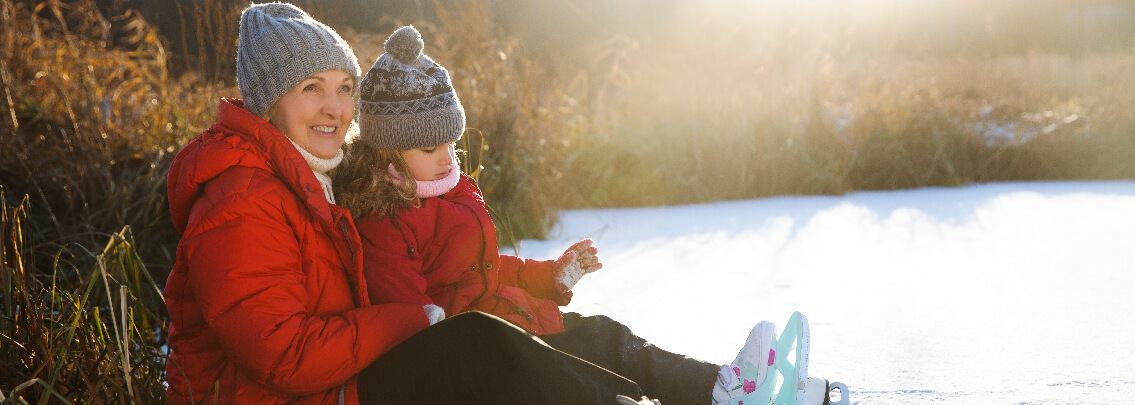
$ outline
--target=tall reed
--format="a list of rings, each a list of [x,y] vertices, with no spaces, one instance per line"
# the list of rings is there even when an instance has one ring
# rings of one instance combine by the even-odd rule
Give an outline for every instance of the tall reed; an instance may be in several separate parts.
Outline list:
[[[164,190],[167,165],[180,145],[216,117],[216,98],[225,90],[199,80],[199,76],[187,75],[177,79],[169,77],[165,47],[153,27],[135,12],[109,18],[102,16],[91,0],[68,2],[49,0],[36,4],[0,0],[0,82],[3,90],[0,99],[0,135],[5,146],[0,149],[0,176],[11,198],[30,194],[35,206],[29,216],[37,243],[51,248],[35,250],[27,263],[49,271],[56,249],[97,246],[124,225],[130,225],[142,239],[153,242],[140,249],[140,254],[160,271],[169,267],[177,237],[171,228]],[[67,263],[72,257],[65,254],[57,258]]]
[[[41,273],[24,266],[24,260],[33,254],[28,226],[29,200],[25,198],[22,203],[12,206],[0,201],[0,262],[4,264],[0,282],[4,304],[0,320],[0,359],[4,359],[0,382],[0,400],[15,403],[162,403],[164,396],[164,355],[160,347],[164,343],[165,316],[161,293],[138,255],[131,230],[127,227],[112,235],[102,248],[72,259],[70,264],[57,260],[51,273]]]
[[[249,1],[193,0],[183,1],[177,0],[172,2],[177,10],[180,41],[178,45],[181,52],[179,59],[186,61],[185,66],[175,71],[200,75],[209,83],[227,83],[235,86],[235,58],[239,25],[233,22],[239,20],[240,12],[248,6]]]
[[[159,34],[136,11],[106,18],[90,0],[68,2],[49,0],[36,3],[0,0],[0,144],[0,202],[3,206],[0,299],[4,301],[0,325],[0,395],[14,403],[162,403],[164,396],[164,362],[160,348],[165,341],[166,314],[157,280],[164,280],[178,237],[171,228],[165,194],[165,177],[170,159],[181,144],[215,118],[217,96],[230,91],[189,74],[176,79],[169,76],[168,56]]]

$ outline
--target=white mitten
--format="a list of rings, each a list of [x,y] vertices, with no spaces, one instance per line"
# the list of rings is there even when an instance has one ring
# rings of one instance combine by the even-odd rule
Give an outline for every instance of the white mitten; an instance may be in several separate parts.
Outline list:
[[[429,320],[431,326],[444,319],[445,319],[446,315],[444,309],[436,305],[430,304],[422,306]]]
[[[581,279],[584,274],[583,269],[578,260],[572,259],[560,272],[557,279],[558,283],[566,290],[572,289],[577,282]]]
[[[559,267],[556,271],[555,278],[561,291],[571,290],[584,274],[590,273],[602,268],[602,264],[597,257],[598,249],[592,245],[594,242],[590,239],[584,239],[570,246],[560,258],[556,260],[555,265]]]

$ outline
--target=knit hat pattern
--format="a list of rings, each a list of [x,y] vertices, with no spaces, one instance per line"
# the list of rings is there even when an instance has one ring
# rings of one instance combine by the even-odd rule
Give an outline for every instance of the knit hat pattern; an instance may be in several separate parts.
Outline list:
[[[384,43],[385,53],[379,57],[360,83],[360,111],[359,120],[362,139],[380,149],[413,149],[443,144],[460,140],[465,128],[465,115],[464,110],[452,86],[448,71],[421,52],[425,45],[419,32],[413,26],[405,26],[395,31]]]
[[[253,4],[241,13],[236,63],[238,85],[245,107],[257,116],[264,117],[277,100],[290,89],[313,74],[329,70],[341,70],[351,75],[355,83],[359,82],[361,71],[351,46],[339,36],[335,30],[317,21],[296,6],[286,3]]]

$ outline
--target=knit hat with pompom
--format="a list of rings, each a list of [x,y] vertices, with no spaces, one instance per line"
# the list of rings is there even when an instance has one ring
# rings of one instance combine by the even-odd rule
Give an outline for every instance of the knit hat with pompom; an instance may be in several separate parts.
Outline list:
[[[413,26],[405,26],[395,31],[384,43],[385,53],[379,57],[364,77],[360,86],[360,139],[380,149],[414,149],[454,142],[460,139],[465,129],[465,112],[452,86],[448,71],[421,52],[425,45],[420,33]]]

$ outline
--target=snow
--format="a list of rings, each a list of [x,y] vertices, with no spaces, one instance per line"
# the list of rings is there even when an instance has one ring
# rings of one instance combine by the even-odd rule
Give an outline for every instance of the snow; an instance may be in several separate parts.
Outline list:
[[[764,318],[781,326],[796,309],[809,317],[811,336],[810,373],[848,384],[852,401],[861,404],[949,403],[954,404],[1104,404],[1135,403],[1135,181],[995,183],[965,187],[853,193],[843,196],[781,197],[674,207],[565,211],[548,240],[522,240],[520,256],[543,259],[558,257],[568,245],[582,238],[595,239],[604,268],[583,278],[575,287],[575,298],[565,310],[613,317],[662,348],[718,363],[731,362],[752,326]]]

